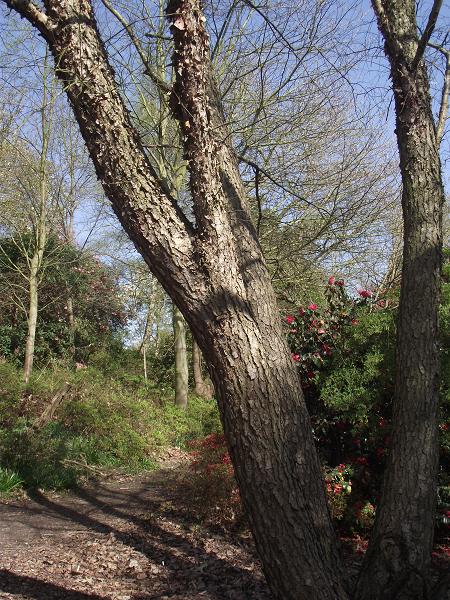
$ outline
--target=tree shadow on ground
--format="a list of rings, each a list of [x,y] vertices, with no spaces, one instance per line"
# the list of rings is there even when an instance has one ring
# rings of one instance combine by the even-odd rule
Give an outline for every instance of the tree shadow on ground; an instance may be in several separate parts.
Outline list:
[[[0,598],[2,597],[1,592],[17,595],[22,595],[35,600],[103,600],[103,598],[97,595],[79,592],[70,590],[64,587],[35,578],[16,574],[4,569],[0,570]]]
[[[252,568],[235,558],[240,552],[239,545],[234,546],[235,552],[233,557],[233,545],[228,544],[232,551],[226,553],[227,559],[218,556],[214,551],[206,549],[201,539],[195,541],[185,535],[189,530],[183,514],[171,508],[170,521],[176,526],[168,529],[160,525],[161,507],[165,501],[163,487],[150,490],[151,482],[144,482],[139,488],[123,490],[99,483],[95,488],[75,490],[75,495],[56,501],[37,491],[29,494],[35,504],[27,508],[35,513],[41,510],[47,517],[60,519],[64,525],[76,523],[91,531],[103,534],[113,534],[116,540],[143,554],[154,563],[165,566],[170,572],[171,595],[186,590],[208,593],[208,598],[216,600],[269,600],[271,596],[263,579],[258,573],[253,573]],[[83,600],[91,597],[82,595],[73,596],[73,600]],[[131,525],[122,531],[120,520]],[[65,591],[61,597],[72,599]],[[44,598],[46,594],[32,598]]]

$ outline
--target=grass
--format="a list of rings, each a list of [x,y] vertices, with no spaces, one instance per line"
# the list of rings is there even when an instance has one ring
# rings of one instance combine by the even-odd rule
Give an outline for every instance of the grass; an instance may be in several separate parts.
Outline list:
[[[0,469],[11,476],[10,484],[6,475],[4,487],[22,485],[27,488],[63,489],[75,486],[82,477],[92,475],[96,466],[100,470],[114,469],[129,473],[155,469],[155,456],[168,446],[185,447],[190,440],[221,430],[216,403],[196,396],[191,396],[186,412],[175,406],[170,391],[162,393],[153,385],[147,385],[140,377],[130,382],[95,368],[74,372],[64,369],[49,369],[35,372],[28,386],[21,384],[21,372],[5,362],[0,368]],[[55,394],[65,383],[69,382],[69,390],[50,422],[36,427],[36,421]]]

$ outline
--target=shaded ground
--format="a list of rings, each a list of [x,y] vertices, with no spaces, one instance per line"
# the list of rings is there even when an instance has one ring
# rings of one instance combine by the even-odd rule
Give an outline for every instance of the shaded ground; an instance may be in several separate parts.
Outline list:
[[[0,600],[271,600],[270,595],[261,573],[251,540],[247,537],[232,538],[198,526],[179,508],[183,504],[177,491],[179,457],[175,457],[162,470],[139,477],[123,477],[92,484],[67,494],[35,494],[29,498],[0,504]],[[351,581],[356,577],[366,545],[364,541],[357,538],[342,539],[347,572]],[[434,581],[438,580],[448,569],[450,562],[448,543],[436,548],[434,555]]]
[[[175,470],[167,468],[143,477],[118,479],[99,483],[65,495],[43,495],[38,493],[29,499],[0,504],[0,600],[150,600],[269,600],[270,596],[260,571],[249,540],[233,541],[190,523],[173,508],[169,484],[175,480]]]

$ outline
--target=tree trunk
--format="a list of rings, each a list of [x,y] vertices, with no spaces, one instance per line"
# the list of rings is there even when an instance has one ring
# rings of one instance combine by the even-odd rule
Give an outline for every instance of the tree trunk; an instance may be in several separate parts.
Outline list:
[[[37,324],[38,306],[38,283],[37,279],[38,263],[38,256],[34,255],[31,262],[31,267],[29,277],[29,306],[27,324],[28,322],[28,329],[25,347],[24,368],[24,377],[25,383],[28,383],[32,372],[34,358],[35,340]]]
[[[186,340],[186,329],[184,320],[180,311],[173,304],[173,325],[174,337],[175,359],[175,404],[181,408],[186,409],[188,401],[188,366]]]
[[[144,344],[142,348],[143,360],[144,379],[146,383],[148,380],[147,366],[146,353],[146,344]]]
[[[434,529],[438,458],[438,389],[439,377],[438,322],[442,236],[442,211],[444,198],[438,145],[432,112],[427,71],[422,57],[416,58],[420,47],[417,32],[414,2],[384,3],[374,2],[379,26],[384,36],[386,53],[390,61],[396,109],[396,127],[403,187],[402,200],[404,223],[404,243],[401,291],[398,322],[392,444],[385,476],[382,498],[358,587],[358,600],[420,600],[430,597],[427,590],[427,570],[430,564]]]
[[[97,29],[90,2],[86,0],[46,0],[47,14],[12,2],[6,3],[31,20],[48,42],[99,177],[117,215],[146,262],[182,312],[197,339],[215,384],[222,421],[240,489],[270,587],[276,600],[348,600],[337,543],[329,515],[319,461],[314,447],[311,425],[301,392],[298,374],[287,347],[272,286],[249,213],[236,160],[231,147],[211,78],[207,37],[198,0],[183,0],[169,5],[176,52],[174,58],[177,80],[171,102],[180,119],[191,176],[190,186],[195,212],[195,226],[187,221],[173,198],[157,179],[128,116],[118,92]]]
[[[202,355],[199,347],[194,338],[192,344],[192,361],[194,380],[194,389],[196,394],[204,397],[211,400],[213,393],[212,389],[212,384],[209,379],[205,380],[203,376],[202,365]]]
[[[73,300],[70,295],[67,299],[67,311],[69,330],[69,352],[71,359],[74,359],[76,349],[75,346],[75,320],[74,315]]]

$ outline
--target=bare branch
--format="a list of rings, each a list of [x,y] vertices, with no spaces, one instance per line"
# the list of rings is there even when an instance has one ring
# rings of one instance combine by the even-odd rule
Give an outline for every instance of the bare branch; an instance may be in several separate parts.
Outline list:
[[[171,92],[171,86],[159,76],[153,69],[139,40],[136,36],[131,26],[119,11],[112,6],[109,0],[101,0],[106,9],[116,18],[125,29],[145,68],[144,72],[163,92]]]
[[[450,86],[450,50],[430,42],[428,42],[428,46],[432,47],[444,55],[446,60],[444,75],[444,81],[441,96],[440,110],[436,127],[436,135],[438,146],[440,145],[443,135],[446,121],[448,117]]]
[[[33,2],[25,0],[0,0],[12,10],[16,11],[21,17],[27,19],[31,24],[37,28],[44,38],[48,41],[52,40],[54,26],[50,18],[36,6]]]
[[[434,0],[433,4],[428,20],[427,24],[418,45],[415,57],[411,65],[411,71],[415,70],[423,56],[426,47],[434,30],[440,10],[442,6],[443,0]]]

